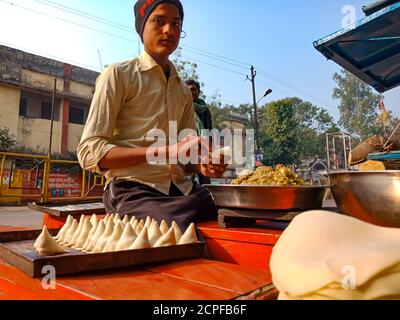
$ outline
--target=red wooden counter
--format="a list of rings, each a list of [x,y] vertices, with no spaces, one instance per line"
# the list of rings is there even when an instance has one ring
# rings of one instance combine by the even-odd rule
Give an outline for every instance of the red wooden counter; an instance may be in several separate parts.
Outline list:
[[[258,268],[270,272],[270,258],[274,247],[283,231],[288,225],[288,223],[282,222],[258,222],[257,227],[247,228],[235,228],[227,229],[219,227],[217,222],[200,223],[198,227],[205,239],[209,256],[213,259],[228,263],[237,264],[245,267]]]
[[[86,274],[59,277],[56,281],[56,290],[44,290],[40,279],[32,279],[14,267],[9,265],[4,261],[0,260],[0,299],[49,300],[135,300],[221,300],[244,299],[265,299],[276,298],[276,293],[273,287],[270,273],[266,270],[247,267],[236,264],[204,259],[190,260],[159,265],[99,272]],[[211,227],[202,226],[203,230],[209,228],[208,233],[213,228],[211,223]],[[12,229],[0,227],[0,232]]]

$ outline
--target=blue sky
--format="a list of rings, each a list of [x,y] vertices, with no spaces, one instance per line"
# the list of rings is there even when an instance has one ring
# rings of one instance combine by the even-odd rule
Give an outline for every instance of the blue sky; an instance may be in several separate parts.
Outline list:
[[[207,97],[219,93],[224,103],[246,103],[252,101],[250,81],[244,81],[250,65],[254,65],[259,72],[257,78],[257,94],[259,98],[268,86],[275,91],[264,102],[290,96],[296,96],[328,109],[336,119],[339,115],[337,107],[338,102],[331,98],[334,83],[332,79],[333,73],[340,70],[336,64],[327,60],[313,48],[313,42],[342,28],[343,13],[342,8],[347,5],[354,6],[357,19],[363,18],[362,6],[369,4],[375,0],[309,0],[305,1],[293,0],[286,1],[260,0],[249,1],[237,0],[182,0],[185,10],[184,30],[188,34],[181,42],[185,60],[190,60],[197,63],[201,80],[206,85],[203,89]],[[134,33],[133,1],[125,0],[50,0],[0,0],[0,43],[60,60],[100,70],[99,51],[103,65],[129,59],[137,55],[140,47],[139,37]],[[387,108],[400,115],[400,89],[396,88],[385,94]],[[97,22],[69,12],[71,8],[118,23],[119,28]],[[57,4],[62,5],[64,10],[53,8]]]

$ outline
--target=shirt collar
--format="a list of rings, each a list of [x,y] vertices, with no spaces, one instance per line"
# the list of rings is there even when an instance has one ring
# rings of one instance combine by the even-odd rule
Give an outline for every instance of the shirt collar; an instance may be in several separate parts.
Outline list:
[[[144,50],[140,55],[139,58],[139,64],[141,71],[147,71],[156,67],[160,67],[161,68],[159,64]],[[170,79],[175,78],[180,78],[176,69],[174,65],[171,61],[169,61],[170,67]]]

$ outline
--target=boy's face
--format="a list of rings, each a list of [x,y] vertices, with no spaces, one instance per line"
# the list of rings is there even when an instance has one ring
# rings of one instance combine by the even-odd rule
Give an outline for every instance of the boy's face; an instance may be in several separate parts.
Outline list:
[[[143,33],[143,40],[144,46],[147,52],[154,57],[165,58],[172,54],[177,48],[179,44],[181,32],[181,27],[182,23],[178,8],[174,5],[170,3],[160,3],[153,11],[146,22]]]

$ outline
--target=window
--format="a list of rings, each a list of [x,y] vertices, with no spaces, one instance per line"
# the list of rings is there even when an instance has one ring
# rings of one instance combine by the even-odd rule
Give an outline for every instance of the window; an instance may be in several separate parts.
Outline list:
[[[27,98],[25,98],[21,97],[20,101],[19,112],[19,116],[23,116],[26,117],[27,115]]]
[[[42,101],[41,106],[41,119],[44,119],[51,120],[52,104],[52,103],[44,101]]]
[[[70,107],[69,112],[69,122],[71,123],[84,125],[85,123],[85,112],[84,108],[80,107]]]

